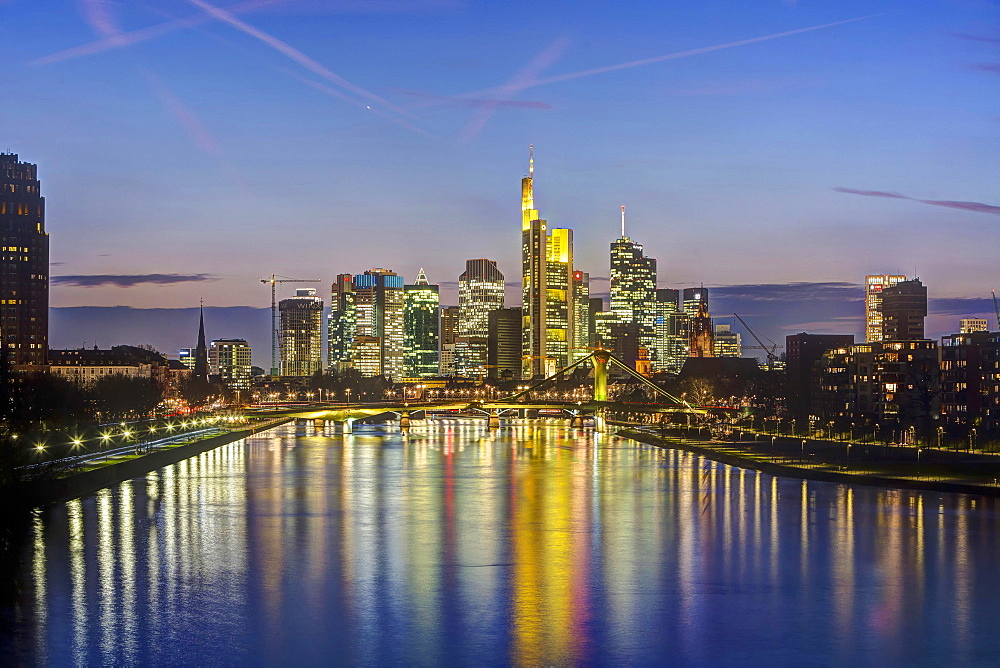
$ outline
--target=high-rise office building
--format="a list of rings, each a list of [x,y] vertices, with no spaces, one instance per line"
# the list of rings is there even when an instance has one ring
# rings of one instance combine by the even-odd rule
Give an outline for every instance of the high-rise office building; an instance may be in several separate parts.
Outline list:
[[[339,274],[332,286],[331,295],[331,308],[328,318],[328,354],[327,361],[328,367],[331,371],[341,371],[352,366],[353,343],[357,332],[357,316],[353,283],[353,278],[351,274]]]
[[[529,173],[522,181],[522,341],[522,376],[528,378],[540,375],[548,375],[568,364],[570,343],[574,340],[573,293],[573,237],[571,229],[551,228],[534,207],[533,188],[533,152],[529,158]]]
[[[284,376],[309,376],[322,369],[322,324],[323,302],[314,288],[297,289],[294,297],[284,299],[279,302],[279,327],[280,373]]]
[[[890,287],[884,288],[881,293],[882,339],[887,341],[918,340],[924,338],[924,319],[928,313],[927,289],[918,278],[906,281],[901,281]]]
[[[519,377],[521,372],[521,308],[504,308],[489,312],[488,318],[487,357],[487,377],[505,380],[512,380]]]
[[[456,373],[455,362],[455,347],[458,334],[459,306],[445,306],[440,308],[440,351],[439,374],[443,376],[451,376]]]
[[[8,355],[8,362],[16,368],[39,367],[46,364],[48,348],[48,312],[49,240],[45,228],[45,202],[41,194],[36,164],[20,162],[17,154],[0,153],[0,252],[0,341]]]
[[[573,271],[573,295],[574,301],[573,316],[574,320],[573,327],[573,340],[570,352],[570,363],[574,362],[588,355],[593,347],[592,338],[592,322],[590,290],[590,273],[579,271]]]
[[[866,341],[870,343],[883,340],[882,291],[902,281],[906,281],[906,275],[866,275],[865,285]]]
[[[422,267],[413,285],[404,285],[404,375],[409,378],[431,377],[439,374],[439,315],[440,309],[439,286],[430,284]]]
[[[654,309],[654,331],[655,339],[652,363],[653,371],[679,373],[690,354],[690,327],[691,317],[679,309],[680,290],[672,289],[656,289]]]
[[[716,324],[714,334],[714,357],[733,357],[738,358],[742,356],[741,338],[740,333],[731,331],[731,325],[727,324]]]
[[[682,311],[692,318],[696,316],[702,304],[707,312],[709,309],[709,290],[702,285],[701,287],[684,288],[682,295]]]
[[[209,364],[211,373],[219,376],[222,382],[230,389],[242,391],[249,390],[252,376],[252,354],[251,347],[245,339],[216,339],[211,342],[208,350]]]
[[[466,261],[466,270],[460,275],[458,284],[459,300],[459,320],[457,324],[456,357],[456,373],[465,376],[486,376],[488,313],[504,307],[504,276],[498,269],[494,260],[484,259],[472,259]]]
[[[384,375],[395,381],[404,376],[404,348],[403,317],[405,296],[403,278],[390,270],[379,268],[374,268],[356,276],[353,281],[357,318],[356,336],[378,338],[380,367],[378,375]]]
[[[178,357],[179,360],[185,367],[193,372],[195,365],[195,361],[196,357],[194,348],[183,348],[179,350]]]
[[[621,237],[612,242],[610,248],[610,294],[611,310],[621,323],[634,323],[639,326],[639,345],[651,350],[655,344],[655,335],[654,331],[656,280],[657,272],[655,259],[644,255],[642,245],[634,242],[625,234],[625,207],[621,206]]]
[[[471,259],[466,261],[465,271],[460,275],[458,283],[459,307],[458,336],[487,336],[487,316],[490,311],[504,307],[504,276],[497,268],[495,260],[483,259]]]

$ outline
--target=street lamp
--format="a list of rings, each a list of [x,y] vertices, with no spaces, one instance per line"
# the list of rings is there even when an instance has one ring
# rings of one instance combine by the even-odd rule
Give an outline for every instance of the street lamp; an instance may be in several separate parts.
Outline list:
[[[350,403],[350,398],[351,388],[349,388],[349,387],[345,389],[346,393],[347,403],[348,407]]]
[[[975,448],[976,433],[976,429],[972,428],[970,431],[970,451],[974,450]]]
[[[942,440],[943,436],[944,428],[943,426],[938,426],[936,430],[937,434],[937,448],[940,450],[942,447]]]

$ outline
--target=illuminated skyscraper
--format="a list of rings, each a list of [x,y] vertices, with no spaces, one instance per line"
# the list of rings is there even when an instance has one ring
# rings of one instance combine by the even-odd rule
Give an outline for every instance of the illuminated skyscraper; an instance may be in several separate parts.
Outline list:
[[[379,361],[379,373],[369,375],[384,375],[395,381],[404,376],[404,335],[403,331],[404,289],[402,277],[387,269],[374,268],[354,277],[353,286],[357,319],[356,337],[373,337],[378,339]],[[371,357],[370,350],[372,342],[366,340],[366,359]]]
[[[573,327],[573,340],[570,352],[570,362],[576,361],[589,354],[592,347],[591,316],[590,281],[589,272],[573,271],[573,293],[574,303],[573,316],[574,320]]]
[[[495,260],[481,259],[471,259],[466,261],[466,270],[460,275],[458,285],[459,307],[458,336],[487,336],[487,316],[490,311],[504,307],[504,276],[497,268]]]
[[[466,261],[466,270],[460,275],[458,284],[459,298],[459,319],[457,324],[456,357],[456,373],[465,376],[484,376],[486,372],[488,321],[489,312],[504,307],[504,276],[498,269],[494,260],[484,259],[472,259]]]
[[[353,278],[351,274],[338,274],[336,281],[332,286],[331,309],[328,318],[328,368],[332,371],[340,371],[351,366],[352,362],[353,341],[356,335],[357,325],[357,316],[353,283]]]
[[[644,256],[642,245],[634,242],[625,234],[625,207],[621,206],[621,237],[611,243],[610,290],[611,311],[615,314],[619,322],[625,324],[634,323],[639,326],[639,344],[651,349],[654,345],[654,332],[656,285],[656,259]]]
[[[868,342],[875,342],[883,340],[883,332],[882,327],[883,323],[882,304],[882,291],[898,283],[906,280],[906,275],[867,275],[865,283],[866,340]]]
[[[682,296],[682,311],[692,318],[696,316],[702,304],[707,312],[709,308],[709,290],[702,285],[701,287],[684,288]]]
[[[310,376],[322,368],[322,322],[323,302],[314,289],[297,289],[294,297],[284,299],[279,302],[279,327],[280,373],[284,376]]]
[[[428,377],[439,375],[439,314],[440,308],[439,285],[430,285],[422,267],[413,285],[404,285],[404,295],[405,299],[403,319],[404,329],[404,375],[409,378]]]
[[[653,370],[679,373],[690,353],[690,327],[691,317],[679,309],[680,292],[675,289],[656,289],[654,327],[655,337]]]
[[[17,154],[0,153],[0,251],[0,336],[9,356],[8,362],[17,367],[40,366],[46,364],[48,348],[48,311],[49,239],[44,227],[45,215],[45,202],[41,194],[36,165],[19,161]]]
[[[458,334],[459,306],[445,306],[440,308],[440,351],[439,374],[443,376],[451,376],[455,374],[455,347]]]
[[[533,151],[529,158],[529,174],[522,181],[522,376],[528,378],[539,375],[548,375],[570,362],[569,347],[574,338],[573,295],[573,241],[572,230],[559,228],[549,229],[546,221],[540,219],[538,210],[534,208],[533,187]]]

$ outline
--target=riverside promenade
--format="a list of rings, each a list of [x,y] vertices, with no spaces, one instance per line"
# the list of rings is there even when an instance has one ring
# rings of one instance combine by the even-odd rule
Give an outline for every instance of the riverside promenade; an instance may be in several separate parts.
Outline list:
[[[686,450],[726,464],[787,477],[875,486],[962,493],[989,496],[1000,496],[1000,455],[983,453],[891,444],[856,443],[734,430],[727,434],[712,437],[708,429],[640,427],[619,423],[618,435],[660,447]]]

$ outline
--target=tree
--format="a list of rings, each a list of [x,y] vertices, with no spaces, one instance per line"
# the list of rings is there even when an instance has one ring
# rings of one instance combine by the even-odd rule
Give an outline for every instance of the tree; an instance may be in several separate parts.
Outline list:
[[[98,379],[90,389],[88,393],[101,418],[105,420],[121,420],[145,417],[155,409],[163,399],[163,391],[159,384],[151,378],[139,378],[129,377],[119,374],[113,374]]]
[[[191,408],[199,408],[208,404],[217,397],[222,396],[225,392],[225,387],[220,383],[216,383],[193,375],[189,375],[182,380],[179,386],[179,394]]]

